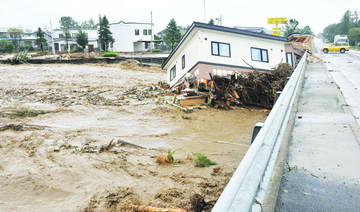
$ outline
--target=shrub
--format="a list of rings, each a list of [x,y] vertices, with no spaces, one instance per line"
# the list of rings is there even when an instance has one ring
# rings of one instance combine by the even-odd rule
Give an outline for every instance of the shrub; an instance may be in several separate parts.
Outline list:
[[[154,53],[158,53],[163,51],[160,49],[153,49],[152,52]]]
[[[102,57],[117,57],[118,55],[118,53],[114,52],[106,52],[104,53],[103,53]]]
[[[217,163],[213,161],[211,161],[208,157],[201,153],[197,153],[196,155],[195,162],[195,166],[202,167],[207,167],[213,165],[217,165]]]
[[[79,46],[76,46],[75,51],[76,52],[83,52],[83,48]]]
[[[14,43],[9,42],[6,40],[0,40],[0,52],[5,53],[10,53],[14,51],[15,47],[13,44]]]
[[[18,47],[18,51],[29,51],[31,47],[32,46],[26,45],[22,45],[24,46],[20,46]]]

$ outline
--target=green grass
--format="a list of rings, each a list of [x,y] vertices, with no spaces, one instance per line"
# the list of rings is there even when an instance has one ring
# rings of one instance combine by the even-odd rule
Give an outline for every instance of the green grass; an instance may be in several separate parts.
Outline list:
[[[195,166],[202,167],[207,167],[213,165],[217,165],[217,163],[213,161],[211,161],[208,157],[201,153],[197,153],[196,155],[195,162]]]
[[[114,52],[106,52],[104,53],[103,53],[102,57],[117,57],[118,55],[118,53]]]
[[[353,49],[357,49],[360,50],[360,47],[356,46],[349,46]]]

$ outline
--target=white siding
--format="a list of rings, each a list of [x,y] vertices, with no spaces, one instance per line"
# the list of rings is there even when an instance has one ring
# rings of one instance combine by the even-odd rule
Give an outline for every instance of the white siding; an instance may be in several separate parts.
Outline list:
[[[279,41],[236,34],[209,30],[201,29],[202,33],[202,41],[200,44],[199,49],[201,49],[199,57],[199,61],[202,61],[214,63],[248,67],[250,67],[243,62],[243,59],[250,64],[256,68],[269,70],[274,67],[282,61],[286,62],[284,42]],[[212,41],[225,43],[229,43],[230,45],[231,56],[229,57],[215,56],[211,54],[211,43]],[[265,49],[268,51],[268,58],[269,62],[252,61],[251,56],[251,47]]]
[[[199,38],[199,33],[197,29],[193,29],[195,30],[189,35],[187,39],[176,52],[173,56],[171,61],[167,64],[167,79],[171,86],[173,85],[185,74],[199,61],[199,55],[200,51],[199,47],[201,42],[202,42]],[[175,64],[176,66],[176,77],[170,82],[170,71],[172,69]],[[186,68],[182,69],[182,56],[185,55],[185,67]]]
[[[151,41],[151,37],[154,35],[143,35],[143,31],[144,29],[149,30],[151,29],[151,24],[133,23],[127,23],[121,22],[117,24],[111,24],[110,26],[110,30],[113,34],[112,35],[115,40],[115,42],[113,46],[114,50],[114,51],[125,52],[131,52],[135,51],[134,47],[135,47],[134,43],[138,41]],[[135,29],[139,29],[139,35],[135,35]],[[136,47],[138,47],[142,50],[146,50],[142,48],[141,48],[139,44],[136,44]]]

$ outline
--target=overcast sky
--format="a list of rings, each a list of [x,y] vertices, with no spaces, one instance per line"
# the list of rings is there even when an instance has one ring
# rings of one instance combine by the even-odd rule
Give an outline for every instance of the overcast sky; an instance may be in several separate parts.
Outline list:
[[[71,16],[77,21],[81,22],[93,18],[97,23],[99,14],[106,15],[110,23],[122,21],[129,22],[150,22],[150,12],[153,12],[154,33],[156,33],[164,29],[171,18],[175,19],[178,25],[189,26],[194,21],[204,22],[204,0],[97,0],[63,0],[59,1],[43,0],[0,0],[0,27],[20,27],[34,29],[38,27],[49,27],[51,19],[54,28],[59,28],[59,21],[62,16]],[[283,17],[298,19],[300,28],[308,24],[315,33],[322,32],[323,28],[330,24],[339,22],[346,10],[354,11],[356,8],[360,13],[360,0],[301,0],[297,1],[283,0],[205,0],[206,10],[206,23],[211,18],[215,19],[222,15],[223,25],[231,27],[238,26],[259,26],[271,29],[272,25],[267,25],[267,18]]]

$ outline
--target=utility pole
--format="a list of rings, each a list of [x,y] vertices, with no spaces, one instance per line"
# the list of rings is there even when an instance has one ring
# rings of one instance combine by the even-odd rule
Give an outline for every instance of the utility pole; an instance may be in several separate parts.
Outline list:
[[[206,23],[206,7],[205,0],[203,0],[204,4],[204,23]]]
[[[52,47],[53,55],[55,58],[55,51],[54,38],[53,33],[51,19],[50,22],[50,27],[51,33],[52,43]]]
[[[151,36],[150,34],[151,38],[150,47],[150,52],[152,52],[153,38],[153,30],[152,15],[152,10],[151,13]]]

